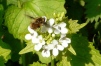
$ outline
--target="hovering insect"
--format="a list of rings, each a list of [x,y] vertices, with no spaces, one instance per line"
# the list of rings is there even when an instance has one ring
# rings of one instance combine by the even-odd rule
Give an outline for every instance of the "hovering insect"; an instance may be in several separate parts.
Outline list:
[[[35,30],[35,29],[39,28],[43,25],[44,25],[48,24],[46,22],[46,18],[44,17],[39,17],[35,18],[31,16],[27,15],[29,18],[33,19],[32,23],[31,21],[30,27]]]

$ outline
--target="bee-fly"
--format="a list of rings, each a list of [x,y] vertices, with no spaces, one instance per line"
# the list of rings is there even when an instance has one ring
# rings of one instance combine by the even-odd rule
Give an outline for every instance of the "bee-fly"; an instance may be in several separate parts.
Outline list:
[[[44,17],[39,17],[35,18],[31,16],[27,15],[29,18],[33,19],[33,20],[30,25],[31,28],[35,30],[35,29],[40,28],[43,24],[46,25],[46,18]]]

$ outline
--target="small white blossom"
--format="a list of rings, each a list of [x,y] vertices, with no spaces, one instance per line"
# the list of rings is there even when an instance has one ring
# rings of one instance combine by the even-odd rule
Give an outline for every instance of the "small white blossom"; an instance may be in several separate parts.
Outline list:
[[[62,38],[58,41],[61,43],[64,48],[68,47],[68,44],[72,42],[71,41],[69,38]]]
[[[32,43],[35,44],[34,49],[37,51],[39,51],[45,43],[45,42],[41,35],[36,38],[35,37],[33,38],[32,39]]]
[[[61,51],[65,50],[63,49],[65,48],[61,45],[57,45],[57,49]]]
[[[42,45],[40,44],[36,44],[34,47],[35,50],[38,51],[42,48]]]
[[[58,33],[65,34],[69,31],[68,30],[66,27],[66,23],[62,22],[62,23],[55,25],[54,26],[55,30],[54,31],[55,34],[60,34]]]
[[[57,40],[53,40],[52,43],[54,46],[53,51],[52,49],[52,53],[55,57],[56,56],[59,54],[59,49],[61,51],[65,48],[63,46],[59,44]]]
[[[37,32],[30,28],[30,26],[28,26],[28,30],[30,33],[25,35],[25,39],[27,40],[31,40],[32,38],[37,36],[39,34]]]

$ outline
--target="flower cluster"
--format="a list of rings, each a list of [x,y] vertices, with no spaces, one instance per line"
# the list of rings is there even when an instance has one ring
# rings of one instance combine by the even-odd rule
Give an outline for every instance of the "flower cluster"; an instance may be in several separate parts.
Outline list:
[[[38,51],[42,51],[42,56],[45,57],[49,57],[52,53],[52,55],[57,56],[59,53],[59,51],[63,51],[64,49],[64,48],[68,47],[68,44],[71,43],[71,39],[66,37],[67,33],[68,33],[68,29],[66,28],[66,24],[67,23],[63,22],[56,23],[56,20],[53,18],[51,18],[47,20],[47,18],[46,17],[42,17],[46,19],[46,23],[48,23],[46,25],[42,25],[39,31],[37,31],[30,28],[32,27],[28,26],[28,30],[30,33],[25,35],[25,39],[27,40],[31,40],[34,45],[34,50]]]

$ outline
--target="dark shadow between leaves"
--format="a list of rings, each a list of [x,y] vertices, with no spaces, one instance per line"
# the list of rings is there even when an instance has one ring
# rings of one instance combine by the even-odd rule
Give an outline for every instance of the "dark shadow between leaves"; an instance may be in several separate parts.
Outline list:
[[[4,63],[5,61],[3,57],[4,56],[0,56],[0,66],[4,66]]]

